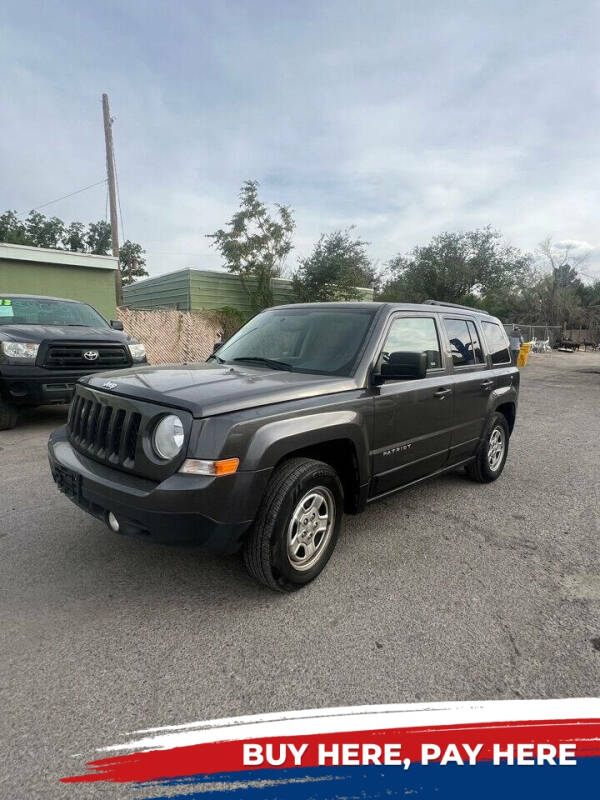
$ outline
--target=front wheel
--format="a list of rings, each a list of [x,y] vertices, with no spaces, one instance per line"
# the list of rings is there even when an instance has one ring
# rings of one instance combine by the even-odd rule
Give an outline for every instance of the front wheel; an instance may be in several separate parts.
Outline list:
[[[486,483],[494,481],[500,476],[504,468],[508,452],[509,437],[510,433],[506,417],[499,413],[494,413],[489,420],[483,437],[474,461],[467,464],[466,469],[467,475],[472,479],[478,482]]]
[[[245,543],[243,555],[246,568],[253,577],[275,591],[291,592],[312,581],[324,568],[334,549],[341,529],[343,510],[343,489],[336,471],[328,464],[308,458],[293,458],[278,467],[270,480],[258,515]]]
[[[6,430],[14,428],[17,422],[18,414],[15,406],[6,402],[0,398],[0,430]]]

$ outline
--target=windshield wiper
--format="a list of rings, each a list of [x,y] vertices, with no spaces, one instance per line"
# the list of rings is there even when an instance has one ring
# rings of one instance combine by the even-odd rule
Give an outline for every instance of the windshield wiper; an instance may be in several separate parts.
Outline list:
[[[293,371],[292,365],[286,362],[258,356],[248,356],[246,357],[240,357],[232,359],[235,362],[254,362],[266,365],[273,369]]]

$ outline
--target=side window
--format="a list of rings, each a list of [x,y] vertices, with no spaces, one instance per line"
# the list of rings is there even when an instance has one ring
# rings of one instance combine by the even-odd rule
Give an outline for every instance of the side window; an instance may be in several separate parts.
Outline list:
[[[462,319],[450,319],[446,318],[445,323],[451,347],[451,353],[454,366],[458,366],[473,365],[478,363],[476,349],[478,347],[481,353],[479,342],[475,345],[471,338],[471,334],[466,320]]]
[[[423,317],[416,318],[404,317],[398,317],[393,322],[383,347],[383,360],[389,362],[393,358],[393,354],[408,353],[427,353],[427,370],[440,368],[442,363],[438,336],[434,319]]]
[[[468,322],[468,326],[471,337],[473,348],[475,363],[484,363],[484,358],[483,353],[476,326],[475,326],[474,322],[469,320]]]
[[[483,331],[488,350],[491,355],[492,364],[505,364],[511,361],[507,338],[503,328],[495,323],[483,321],[482,326]]]

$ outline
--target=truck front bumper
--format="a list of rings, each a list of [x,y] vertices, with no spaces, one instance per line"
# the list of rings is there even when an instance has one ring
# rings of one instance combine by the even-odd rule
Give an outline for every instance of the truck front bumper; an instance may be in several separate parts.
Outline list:
[[[7,402],[17,405],[40,405],[62,403],[69,403],[73,396],[75,384],[80,377],[87,373],[81,370],[77,371],[66,371],[58,375],[42,368],[1,365],[0,370],[0,396]]]
[[[271,471],[239,472],[234,475],[221,477],[198,476],[176,473],[160,483],[121,472],[87,458],[72,448],[65,427],[61,427],[50,436],[48,450],[51,471],[58,488],[73,502],[88,513],[107,524],[111,511],[119,524],[119,533],[170,544],[190,544],[199,545],[212,552],[226,554],[238,551],[252,522]]]

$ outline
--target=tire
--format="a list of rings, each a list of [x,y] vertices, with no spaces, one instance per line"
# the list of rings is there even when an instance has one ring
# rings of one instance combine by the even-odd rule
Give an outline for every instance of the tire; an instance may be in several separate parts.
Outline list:
[[[480,483],[489,483],[495,481],[502,473],[507,459],[510,433],[506,417],[502,414],[495,412],[490,418],[474,461],[466,465],[466,472],[469,478]],[[496,443],[493,458],[491,450],[493,436]]]
[[[244,544],[243,557],[246,568],[254,578],[274,591],[292,592],[312,581],[325,567],[335,547],[341,529],[344,504],[342,486],[337,473],[330,465],[316,460],[298,457],[286,461],[275,470],[267,487],[258,515]]]
[[[14,428],[16,425],[18,416],[16,407],[0,399],[0,430],[8,430]]]

